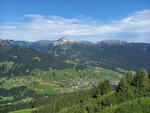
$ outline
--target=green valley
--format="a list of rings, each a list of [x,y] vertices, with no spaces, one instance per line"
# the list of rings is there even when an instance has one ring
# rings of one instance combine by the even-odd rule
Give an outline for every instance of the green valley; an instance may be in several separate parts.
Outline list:
[[[102,69],[102,68],[87,66],[83,68],[86,68],[81,70],[76,68],[81,66],[77,65],[76,64],[75,68],[70,68],[62,70],[49,69],[49,71],[43,71],[40,69],[34,69],[31,73],[30,75],[24,75],[26,76],[20,75],[8,77],[2,77],[1,80],[1,88],[4,88],[8,90],[14,87],[25,86],[27,87],[27,91],[28,90],[34,91],[35,96],[31,96],[30,98],[36,98],[36,95],[49,95],[53,94],[70,93],[76,91],[84,90],[87,89],[95,87],[98,83],[100,79],[101,80],[109,79],[113,85],[119,84],[117,83],[120,81],[118,81],[123,75],[119,73],[111,71],[112,70]],[[22,96],[24,95],[22,92]],[[5,100],[2,101],[5,102]],[[25,97],[26,98],[29,96]]]
[[[30,109],[32,113],[149,113],[150,107],[150,73],[149,73],[144,70],[136,72],[136,74],[131,73],[127,73],[127,75],[122,78],[119,83],[115,88],[111,86],[109,80],[100,81],[97,86],[96,88],[89,89],[67,94],[62,94],[48,97],[35,100],[36,101],[32,101],[21,103],[23,102],[8,107],[0,111],[0,113],[5,113],[10,111],[23,112],[24,112],[29,109],[30,112]]]

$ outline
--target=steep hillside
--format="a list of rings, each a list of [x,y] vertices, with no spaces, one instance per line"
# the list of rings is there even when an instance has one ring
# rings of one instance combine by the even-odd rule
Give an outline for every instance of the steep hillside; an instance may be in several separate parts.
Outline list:
[[[36,68],[42,69],[44,71],[48,71],[49,69],[50,68],[59,70],[62,69],[69,68],[73,66],[72,64],[69,64],[52,56],[53,55],[48,55],[47,53],[41,52],[34,49],[22,47],[14,45],[12,45],[6,41],[1,40],[0,43],[0,76],[9,75],[16,75],[23,74],[27,75],[28,74]]]

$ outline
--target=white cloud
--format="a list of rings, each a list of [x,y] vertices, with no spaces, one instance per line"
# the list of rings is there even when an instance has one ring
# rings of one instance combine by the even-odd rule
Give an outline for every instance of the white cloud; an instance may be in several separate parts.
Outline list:
[[[79,39],[85,40],[96,41],[107,39],[118,39],[137,42],[150,42],[150,14],[150,10],[145,10],[136,12],[130,14],[125,18],[118,20],[114,20],[108,23],[103,22],[88,17],[76,18],[65,18],[57,16],[50,16],[38,15],[30,14],[24,15],[14,22],[6,22],[0,23],[0,38],[5,39],[25,40],[32,41],[44,39],[54,40],[64,36],[70,37],[78,40]]]

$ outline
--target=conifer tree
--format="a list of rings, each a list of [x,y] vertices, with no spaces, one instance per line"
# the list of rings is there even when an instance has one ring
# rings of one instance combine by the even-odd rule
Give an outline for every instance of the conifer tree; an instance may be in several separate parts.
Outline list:
[[[139,88],[142,89],[145,85],[149,83],[149,79],[148,74],[146,71],[147,70],[141,70],[143,71],[138,71],[136,75],[133,80],[133,85],[134,85]]]
[[[120,81],[120,82],[117,87],[116,91],[119,92],[126,92],[128,88],[126,78],[122,78]]]

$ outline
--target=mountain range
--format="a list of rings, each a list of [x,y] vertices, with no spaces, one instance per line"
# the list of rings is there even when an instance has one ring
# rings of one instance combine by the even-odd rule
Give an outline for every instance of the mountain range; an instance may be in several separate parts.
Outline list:
[[[64,37],[54,41],[44,40],[42,40],[34,42],[20,41],[7,40],[10,44],[17,45],[24,47],[37,49],[37,50],[45,52],[60,59],[67,60],[71,60],[78,63],[82,64],[95,66],[102,67],[108,69],[115,70],[115,71],[119,69],[130,70],[134,70],[145,69],[150,70],[150,60],[150,44],[148,43],[129,43],[125,41],[119,40],[108,40],[100,41],[96,43],[85,41],[78,41]]]
[[[104,113],[108,112],[113,113],[120,113],[122,106],[127,113],[133,107],[127,107],[128,103],[132,100],[131,105],[135,105],[133,111],[137,111],[137,107],[143,110],[142,106],[149,106],[149,83],[150,73],[146,71],[150,70],[150,43],[129,43],[125,41],[117,40],[106,40],[95,43],[86,41],[78,41],[66,38],[61,38],[55,41],[43,40],[33,42],[6,40],[0,40],[0,113],[7,113],[12,111],[21,110],[20,112],[26,112],[26,110],[33,113],[45,113],[50,112],[54,113],[58,112],[63,113],[83,113],[83,111],[91,113]],[[145,107],[144,110],[149,111],[149,107]],[[143,69],[144,70],[136,72],[134,71]],[[136,105],[137,101],[142,104]],[[140,112],[143,113],[149,113],[147,112]]]

